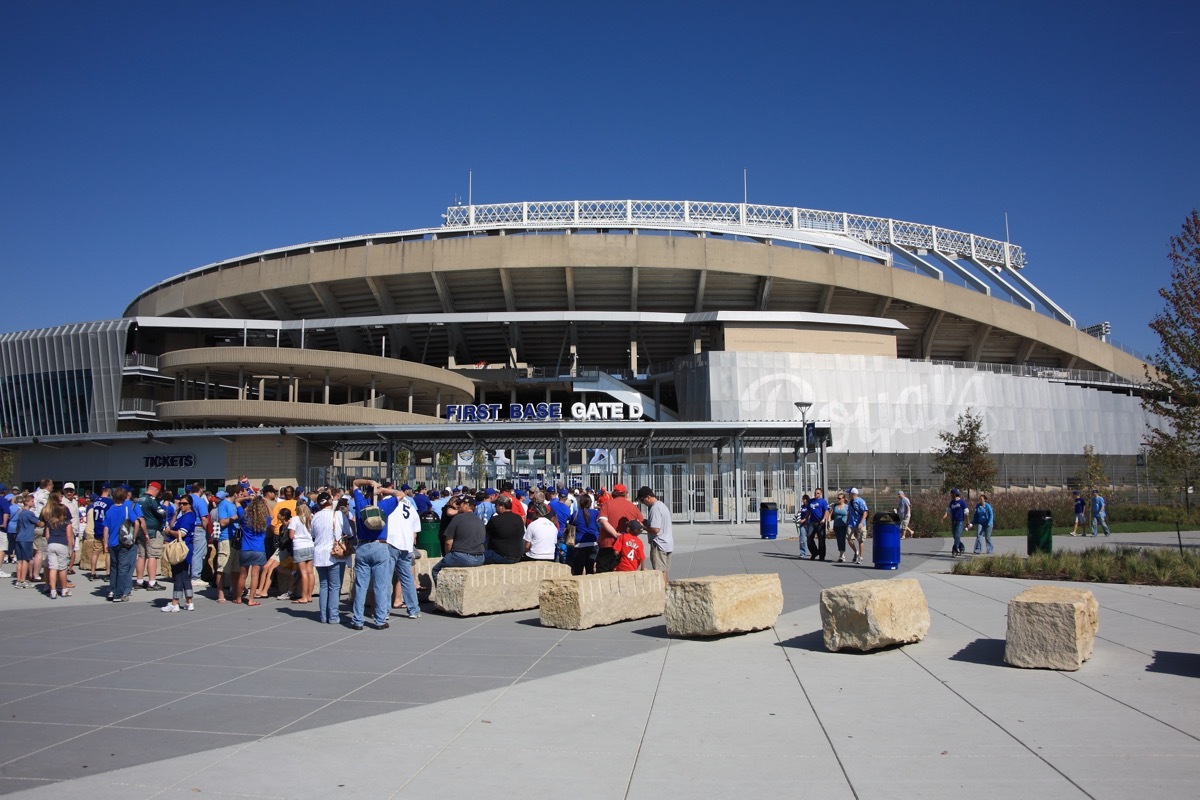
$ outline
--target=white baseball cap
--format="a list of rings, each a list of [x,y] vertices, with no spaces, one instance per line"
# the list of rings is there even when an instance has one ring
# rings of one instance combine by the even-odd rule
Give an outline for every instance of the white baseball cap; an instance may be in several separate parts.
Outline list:
[[[858,494],[859,490],[856,488],[851,487],[850,492],[852,494]]]
[[[70,482],[63,484],[62,491],[72,490],[72,491],[76,489],[75,485]]]

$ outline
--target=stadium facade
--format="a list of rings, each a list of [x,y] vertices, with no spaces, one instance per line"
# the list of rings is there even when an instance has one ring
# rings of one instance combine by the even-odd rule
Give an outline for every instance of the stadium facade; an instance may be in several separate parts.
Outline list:
[[[565,201],[452,206],[437,227],[312,242],[221,261],[158,282],[133,298],[121,319],[1,335],[0,446],[17,451],[20,481],[69,473],[75,481],[225,480],[240,473],[312,483],[367,460],[386,472],[421,478],[437,468],[435,453],[463,453],[449,471],[549,481],[669,483],[674,507],[690,519],[752,519],[757,499],[776,499],[790,507],[797,488],[831,482],[828,465],[847,454],[869,454],[881,463],[927,464],[938,437],[968,407],[983,414],[991,448],[1000,460],[1076,460],[1088,444],[1110,459],[1135,459],[1149,418],[1139,404],[1145,363],[1087,331],[1025,276],[1025,251],[1010,243],[924,224],[800,208],[686,201]]]

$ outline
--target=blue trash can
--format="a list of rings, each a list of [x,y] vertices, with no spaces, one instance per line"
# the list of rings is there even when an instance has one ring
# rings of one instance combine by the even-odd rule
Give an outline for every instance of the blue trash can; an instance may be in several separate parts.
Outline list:
[[[900,562],[900,543],[901,539],[900,518],[893,512],[881,512],[874,515],[872,532],[873,540],[873,561],[876,569],[891,570],[898,569]]]
[[[764,502],[760,504],[760,537],[766,539],[776,539],[778,534],[778,507],[776,503],[772,502]]]

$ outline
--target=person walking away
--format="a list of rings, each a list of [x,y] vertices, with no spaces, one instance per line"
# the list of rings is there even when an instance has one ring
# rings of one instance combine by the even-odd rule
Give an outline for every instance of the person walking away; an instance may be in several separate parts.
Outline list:
[[[253,595],[259,574],[266,563],[266,555],[264,550],[266,533],[271,528],[272,520],[267,503],[262,495],[256,495],[247,508],[243,525],[239,555],[240,559],[240,568],[233,602],[240,605],[247,586],[251,587],[250,596],[245,603],[249,606],[261,605]],[[200,540],[200,547],[204,546],[204,541]]]
[[[314,554],[314,544],[309,527],[313,518],[307,502],[297,503],[295,512],[287,522],[287,533],[292,543],[292,557],[300,576],[300,586],[298,596],[292,599],[292,603],[303,604],[311,603],[311,596],[315,588],[315,574],[313,566]]]
[[[1086,529],[1087,524],[1085,514],[1085,510],[1086,504],[1080,492],[1077,490],[1073,492],[1074,500],[1074,525],[1072,530],[1069,535],[1073,537],[1077,535],[1078,530],[1082,525]]]
[[[196,518],[196,527],[193,533],[193,537],[190,574],[194,584],[199,584],[202,576],[203,565],[207,547],[207,525],[210,509],[205,493],[203,484],[199,482],[194,482],[191,488],[190,497],[193,511]]]
[[[1100,493],[1098,489],[1092,489],[1091,512],[1092,517],[1091,524],[1091,536],[1095,538],[1098,534],[1098,526],[1102,527],[1105,537],[1110,536],[1110,530],[1106,520],[1106,502],[1104,497]]]
[[[90,511],[91,515],[92,528],[91,553],[89,561],[89,579],[94,581],[97,577],[96,573],[99,561],[102,556],[105,561],[106,574],[104,577],[107,581],[114,567],[109,561],[107,553],[107,545],[104,539],[104,519],[107,512],[112,506],[114,502],[111,496],[111,486],[109,482],[102,482],[100,490],[100,495],[93,500]]]
[[[965,547],[962,542],[962,535],[965,524],[965,518],[968,508],[967,504],[962,498],[958,489],[954,488],[950,492],[951,499],[946,511],[943,515],[942,520],[946,520],[949,516],[952,526],[953,541],[952,550],[952,556],[956,558],[961,554],[965,554]]]
[[[164,531],[164,537],[182,541],[188,546],[188,558],[171,566],[173,592],[172,599],[162,608],[163,612],[175,613],[184,608],[189,611],[194,611],[193,586],[191,578],[191,552],[194,545],[193,534],[197,523],[195,513],[192,509],[192,498],[185,493],[178,500],[175,522]]]
[[[897,492],[897,505],[896,512],[900,519],[901,529],[901,538],[911,538],[914,534],[910,526],[912,511],[912,503],[902,490]]]
[[[865,545],[867,517],[870,510],[865,501],[860,496],[857,488],[851,487],[850,492],[850,509],[848,515],[848,527],[847,531],[850,547],[854,554],[852,561],[857,564],[862,563],[863,552]]]
[[[977,555],[982,553],[982,542],[986,539],[986,551],[989,555],[993,554],[992,532],[994,524],[994,511],[988,502],[987,495],[981,493],[972,517],[972,523],[977,528],[976,539],[973,552]]]
[[[664,572],[664,578],[668,576],[673,548],[673,522],[671,513],[667,504],[659,500],[653,490],[648,486],[642,486],[637,493],[637,500],[647,508],[644,524],[649,540],[649,554],[650,568]]]
[[[809,527],[808,538],[809,549],[811,554],[810,560],[816,560],[825,561],[827,548],[826,539],[827,530],[830,517],[828,504],[823,495],[823,489],[816,488],[812,499],[807,502]]]
[[[850,506],[844,493],[839,492],[836,497],[836,502],[830,510],[839,556],[837,561],[842,564],[845,560],[845,552],[848,527],[848,518]]]
[[[578,509],[573,513],[571,521],[575,528],[575,545],[570,554],[570,563],[572,575],[595,574],[598,552],[599,525],[598,521],[599,511],[592,508],[592,497],[588,494],[581,494],[578,500]]]
[[[34,585],[32,579],[33,544],[38,518],[33,511],[34,501],[32,494],[24,494],[15,500],[13,505],[17,508],[12,512],[15,519],[15,551],[17,559],[17,575],[15,588],[29,588]]]

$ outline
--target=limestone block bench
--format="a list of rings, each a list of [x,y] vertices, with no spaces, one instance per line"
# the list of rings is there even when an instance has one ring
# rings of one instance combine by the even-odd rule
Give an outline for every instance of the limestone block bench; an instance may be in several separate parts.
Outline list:
[[[601,625],[662,615],[666,597],[664,575],[661,571],[614,572],[589,575],[561,577],[542,581],[539,594],[540,617],[542,626],[572,630],[581,630]]]
[[[918,581],[914,579],[894,579],[890,580],[870,580],[826,589],[821,592],[820,607],[825,647],[831,651],[846,649],[869,651],[893,645],[920,641],[929,632],[930,615],[926,599]]]
[[[1091,656],[1099,621],[1099,606],[1091,590],[1049,586],[1033,586],[1009,601],[1004,661],[1010,665],[1026,668],[1040,668],[1075,671]]]
[[[436,592],[436,606],[440,610],[461,616],[506,612],[536,608],[539,603],[539,590],[543,579],[570,576],[569,566],[555,562],[541,562],[529,561],[508,565],[486,565],[478,567],[451,567],[440,570]]]
[[[667,632],[672,636],[708,636],[755,631],[773,627],[783,607],[783,597],[779,574],[747,574],[679,579],[669,582],[666,591],[665,615]]]

